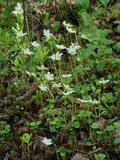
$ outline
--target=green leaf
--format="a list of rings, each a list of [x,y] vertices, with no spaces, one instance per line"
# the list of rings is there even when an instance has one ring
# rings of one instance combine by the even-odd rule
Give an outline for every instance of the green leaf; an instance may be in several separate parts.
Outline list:
[[[94,122],[93,124],[92,122],[92,128],[94,129],[98,129],[99,127],[98,123]]]
[[[40,125],[41,123],[41,121],[37,121],[36,124],[36,125]]]
[[[120,120],[116,122],[114,122],[114,125],[116,129],[120,129]]]
[[[106,127],[106,131],[110,132],[113,131],[114,131],[115,127],[111,125],[109,125]]]
[[[120,24],[120,20],[116,20],[112,23],[116,24]]]
[[[117,32],[120,33],[120,23],[117,27]]]
[[[116,138],[113,143],[117,145],[118,144],[120,144],[120,138]]]
[[[50,25],[55,29],[58,29],[60,25],[60,21],[55,21],[55,22]]]
[[[91,17],[90,14],[89,14],[86,12],[85,11],[82,15],[83,20],[86,22],[90,22],[91,21]]]
[[[9,130],[10,129],[10,125],[9,124],[5,126],[5,130]]]
[[[95,160],[104,160],[106,156],[105,154],[101,153],[97,154],[94,154],[95,158]]]
[[[80,128],[80,122],[79,121],[75,121],[74,124],[75,129],[76,128]]]
[[[110,0],[100,0],[101,2],[104,6],[104,7],[108,7],[107,6]]]
[[[4,64],[5,63],[7,59],[7,55],[3,54],[1,54],[0,57],[0,64]]]
[[[30,126],[35,126],[36,124],[36,122],[32,122],[31,121]]]
[[[115,49],[119,51],[120,49],[120,42],[118,42],[112,47]]]
[[[30,140],[32,136],[32,134],[24,133],[22,137],[19,138],[24,142],[28,144],[30,143]]]
[[[88,0],[75,0],[76,4],[80,4],[82,7],[87,9],[89,7],[90,3],[90,1]]]

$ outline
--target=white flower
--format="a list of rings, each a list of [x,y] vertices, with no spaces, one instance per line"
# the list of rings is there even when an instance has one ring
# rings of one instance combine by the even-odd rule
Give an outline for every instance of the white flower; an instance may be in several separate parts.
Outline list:
[[[62,53],[57,52],[57,53],[49,57],[53,60],[61,60],[61,56],[64,54]]]
[[[53,83],[52,87],[54,88],[58,88],[62,86],[62,84],[61,83],[55,84],[57,83]]]
[[[31,74],[29,71],[25,71],[27,75],[28,74],[30,76],[36,77],[35,73],[31,72]]]
[[[54,75],[49,72],[46,74],[43,75],[45,76],[47,80],[54,80]]]
[[[77,56],[77,60],[80,61],[80,60]]]
[[[28,55],[32,55],[34,53],[32,52],[27,48],[28,49],[23,49],[24,54]]]
[[[104,84],[109,82],[111,80],[102,80],[100,81],[96,81],[100,84]]]
[[[95,104],[99,104],[100,102],[96,100],[95,100],[91,103]]]
[[[85,100],[77,98],[77,100],[83,103],[90,103],[95,104],[99,104],[99,101],[95,100],[94,101],[90,99],[91,100]]]
[[[67,48],[69,54],[70,53],[72,55],[73,55],[77,54],[77,50],[81,47],[76,43],[75,44],[73,43],[72,42],[69,48]]]
[[[45,30],[44,28],[43,32],[44,36],[49,40],[53,35],[52,32],[51,34],[49,30]]]
[[[67,28],[69,27],[66,28],[68,32],[72,33],[76,33],[76,31],[71,28]]]
[[[40,44],[35,41],[30,43],[35,47],[39,47]]]
[[[66,90],[70,90],[70,89],[69,85],[63,84],[63,85]]]
[[[64,78],[71,77],[73,75],[71,74],[63,74],[62,77]]]
[[[44,144],[48,145],[52,145],[52,140],[45,137],[44,138],[42,141]]]
[[[70,88],[70,86],[65,84],[63,84],[63,85],[65,89],[65,91],[70,91],[74,92],[73,88]]]
[[[75,91],[68,91],[66,92],[61,92],[66,96],[71,94]]]
[[[19,14],[17,15],[23,14],[23,10],[20,3],[17,3],[17,6],[16,6],[14,11],[11,12],[16,15]]]
[[[22,37],[26,35],[27,35],[27,33],[23,33],[22,29],[21,31],[20,31],[16,33],[17,37]]]
[[[44,85],[42,84],[38,86],[41,90],[47,92],[47,87],[46,86],[42,86]]]
[[[63,45],[56,45],[56,48],[60,49],[64,49],[67,48]]]
[[[31,73],[28,71],[26,71],[24,72],[30,76],[36,77],[36,74],[32,72]]]
[[[64,21],[63,24],[66,28],[68,32],[72,33],[76,33],[76,31],[71,28],[73,26],[69,23],[66,23],[66,21]]]
[[[73,89],[68,86],[70,85],[67,85],[63,84],[65,89],[64,93],[63,91],[62,93],[67,96],[68,95],[72,94],[74,91]]]
[[[30,77],[31,75],[31,73],[29,71],[25,71],[27,75],[28,74]]]
[[[73,26],[69,23],[66,23],[66,21],[64,21],[62,22],[65,27],[68,28],[72,27]]]
[[[35,73],[31,72],[31,75],[34,77],[36,77]]]
[[[37,66],[37,69],[40,70],[47,70],[48,68],[43,65],[40,66],[42,67]]]
[[[86,103],[91,103],[93,101],[91,100],[85,100],[79,99],[81,102]]]

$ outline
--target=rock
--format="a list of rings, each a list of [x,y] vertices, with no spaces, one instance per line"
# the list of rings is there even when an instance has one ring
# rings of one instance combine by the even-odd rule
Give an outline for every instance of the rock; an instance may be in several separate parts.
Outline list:
[[[71,5],[74,5],[75,4],[75,0],[66,0],[66,4],[67,3]]]
[[[79,153],[76,153],[72,159],[70,160],[90,160],[90,159],[86,157],[86,156]]]

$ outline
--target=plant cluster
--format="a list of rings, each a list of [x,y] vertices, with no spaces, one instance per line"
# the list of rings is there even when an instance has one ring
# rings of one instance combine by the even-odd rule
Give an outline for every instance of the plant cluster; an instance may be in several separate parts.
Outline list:
[[[24,21],[22,3],[14,3],[14,8],[9,11],[14,23],[12,26],[5,23],[4,27],[1,21],[0,36],[0,85],[1,89],[0,94],[0,109],[1,113],[0,120],[0,137],[1,141],[0,150],[3,153],[1,158],[5,158],[7,153],[10,159],[41,159],[68,160],[83,159],[88,160],[92,159],[99,160],[119,159],[120,149],[120,95],[120,54],[120,19],[120,2],[112,3],[108,0],[100,0],[95,3],[89,0],[63,1],[56,0],[48,1],[40,1],[32,3],[32,22],[42,16],[42,29],[40,30],[33,28],[23,32],[24,27],[23,22]],[[10,2],[2,3],[7,14],[8,10],[6,6]],[[30,19],[29,10],[28,13],[28,27],[31,20]],[[32,25],[37,25],[38,21],[36,22]],[[11,143],[7,149],[8,142]],[[1,14],[0,19],[3,18]],[[33,36],[31,41],[31,34]]]

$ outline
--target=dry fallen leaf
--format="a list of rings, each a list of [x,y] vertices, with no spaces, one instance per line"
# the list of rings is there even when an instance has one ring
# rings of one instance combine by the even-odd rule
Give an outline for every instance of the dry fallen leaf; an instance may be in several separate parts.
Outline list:
[[[120,129],[117,129],[113,131],[113,137],[116,138],[120,138]]]
[[[27,126],[22,126],[24,127],[20,127],[19,130],[21,130],[25,132],[29,132],[29,130]]]
[[[100,128],[104,128],[106,124],[106,119],[101,119],[97,122]]]
[[[81,131],[80,132],[80,136],[82,140],[86,139],[87,138],[87,134],[85,132]]]

